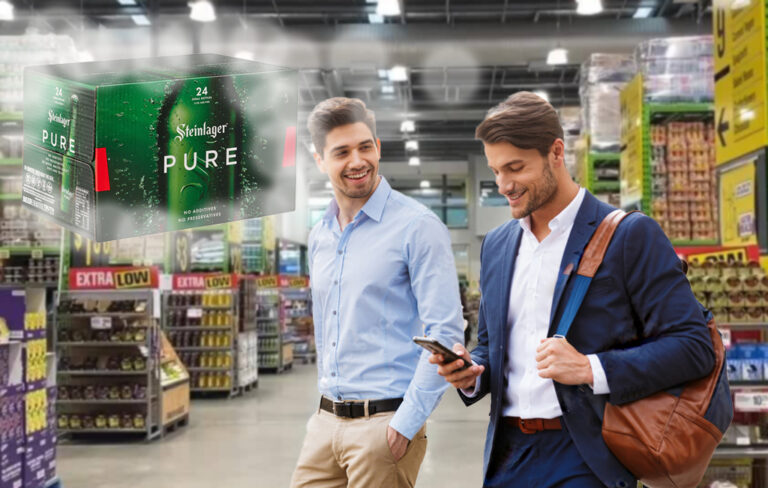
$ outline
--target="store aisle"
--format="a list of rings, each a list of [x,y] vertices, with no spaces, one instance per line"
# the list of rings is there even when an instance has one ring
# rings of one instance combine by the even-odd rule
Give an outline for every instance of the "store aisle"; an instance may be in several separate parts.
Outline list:
[[[283,488],[287,486],[303,439],[306,420],[317,405],[316,370],[314,366],[295,366],[294,370],[282,375],[261,375],[259,388],[243,397],[230,400],[193,400],[190,425],[162,440],[147,444],[141,442],[125,444],[64,444],[59,446],[58,466],[63,488]],[[479,486],[481,477],[482,451],[489,410],[488,398],[471,408],[465,408],[454,391],[449,391],[428,424],[429,447],[416,486],[420,488],[442,488],[446,486]]]

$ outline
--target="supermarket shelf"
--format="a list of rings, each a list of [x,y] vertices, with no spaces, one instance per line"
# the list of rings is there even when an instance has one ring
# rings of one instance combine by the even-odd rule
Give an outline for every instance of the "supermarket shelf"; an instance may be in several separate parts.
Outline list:
[[[76,376],[140,376],[148,374],[148,370],[134,371],[105,370],[73,370],[69,371],[63,370],[58,372],[59,375]]]
[[[0,166],[17,166],[22,165],[22,158],[0,158]]]
[[[709,112],[714,112],[714,103],[704,102],[706,103],[652,103],[648,104],[648,109],[651,114],[658,113],[686,113]]]
[[[233,349],[230,347],[202,347],[204,346],[197,347],[193,346],[187,347],[175,347],[174,345],[174,350],[179,351],[230,351]]]
[[[733,388],[739,388],[760,389],[768,389],[768,382],[757,382],[733,381],[729,381],[729,386]]]
[[[671,242],[674,247],[691,247],[710,246],[714,246],[719,245],[719,240],[699,240],[677,241],[672,240]]]
[[[750,329],[762,327],[768,327],[768,323],[763,322],[759,322],[749,323],[746,322],[742,323],[724,323],[718,324],[718,328],[745,328]]]
[[[109,342],[85,341],[83,342],[58,342],[58,345],[64,347],[104,347],[108,348],[113,347],[135,347],[147,345],[146,342],[119,342],[121,341]]]
[[[191,388],[190,392],[230,392],[234,390],[231,388]]]
[[[233,368],[218,368],[212,367],[214,368],[208,367],[191,367],[186,369],[190,372],[228,372],[232,371]]]
[[[258,335],[259,338],[264,337],[278,337],[282,335],[278,332],[270,333],[265,333],[259,332]]]
[[[256,318],[257,322],[270,322],[279,321],[280,319],[279,317],[269,318],[262,317],[260,318]]]
[[[7,247],[0,247],[0,252],[6,251],[12,254],[30,254],[34,251],[41,251],[45,254],[58,254],[60,250],[58,246],[56,247],[43,247],[21,246],[9,246]]]
[[[19,121],[23,120],[23,113],[21,112],[0,112],[0,122],[9,121]]]
[[[62,405],[147,405],[147,399],[115,400],[104,400],[94,399],[92,400],[57,400],[56,403]]]
[[[621,156],[620,153],[608,152],[590,152],[588,157],[595,161],[619,161]]]
[[[184,310],[194,308],[192,309],[215,310],[229,310],[233,307],[230,306],[210,305],[167,305],[167,308],[171,310]]]
[[[768,458],[768,447],[729,446],[721,446],[716,449],[712,458],[750,458],[748,457],[757,458]]]
[[[0,194],[0,201],[7,200],[5,201],[14,200],[21,200],[21,194],[17,194],[13,193],[15,194]]]
[[[232,326],[229,325],[225,326],[181,326],[165,327],[166,330],[174,331],[178,330],[195,331],[218,331],[231,332]]]
[[[124,429],[116,428],[112,429],[108,428],[103,429],[67,429],[58,431],[59,434],[75,434],[79,433],[88,434],[115,433],[129,433],[142,434],[147,435],[147,429]]]
[[[616,193],[620,191],[620,182],[616,181],[617,182],[594,182],[591,191],[594,193],[603,193],[605,192]]]
[[[74,318],[97,317],[108,317],[131,318],[146,318],[148,317],[147,313],[129,312],[86,312],[82,313],[59,313],[58,316],[60,318]]]

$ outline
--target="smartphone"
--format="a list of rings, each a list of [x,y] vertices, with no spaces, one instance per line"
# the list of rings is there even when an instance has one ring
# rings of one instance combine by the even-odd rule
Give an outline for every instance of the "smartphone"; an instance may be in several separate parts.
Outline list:
[[[413,342],[435,354],[443,355],[446,363],[451,363],[460,359],[464,362],[464,365],[456,371],[462,371],[473,365],[472,364],[445,346],[434,339],[426,337],[417,337],[419,336],[413,338]]]

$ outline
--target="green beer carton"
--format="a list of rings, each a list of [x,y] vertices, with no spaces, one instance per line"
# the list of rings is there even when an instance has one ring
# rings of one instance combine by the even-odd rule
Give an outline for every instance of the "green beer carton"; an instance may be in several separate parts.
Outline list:
[[[99,242],[221,223],[291,211],[295,208],[296,175],[295,165],[298,92],[297,71],[218,55],[194,55],[147,59],[28,67],[24,76],[24,141],[22,197],[24,204],[69,229]]]

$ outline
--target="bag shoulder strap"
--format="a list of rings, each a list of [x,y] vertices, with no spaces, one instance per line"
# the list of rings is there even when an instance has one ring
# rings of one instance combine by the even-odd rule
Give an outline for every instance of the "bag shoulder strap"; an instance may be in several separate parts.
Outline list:
[[[616,230],[623,219],[632,212],[626,212],[620,209],[616,209],[607,215],[600,224],[587,245],[579,265],[570,296],[569,297],[557,328],[556,336],[566,336],[582,303],[592,279],[601,265],[608,247]]]

